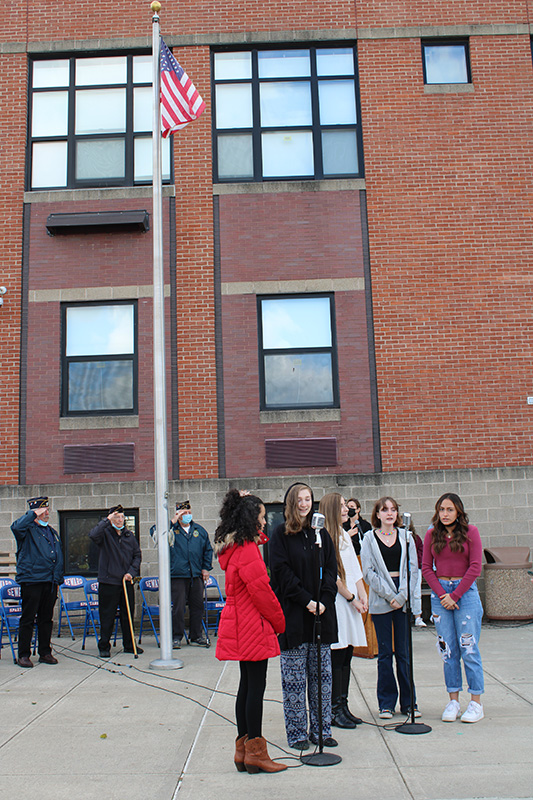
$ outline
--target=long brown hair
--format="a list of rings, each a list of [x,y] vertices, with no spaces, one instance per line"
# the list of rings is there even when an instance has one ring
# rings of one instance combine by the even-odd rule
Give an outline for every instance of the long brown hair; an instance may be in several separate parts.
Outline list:
[[[324,496],[320,501],[319,506],[319,511],[325,516],[325,526],[333,542],[336,555],[337,567],[337,573],[341,580],[345,583],[346,576],[345,571],[340,554],[340,542],[342,526],[341,506],[342,496],[338,493],[331,493]]]
[[[313,501],[314,503],[313,493],[310,487],[303,483],[295,483],[288,489],[284,500],[285,506],[284,510],[285,522],[285,534],[292,535],[298,533],[306,527],[310,527],[313,513]],[[311,496],[311,509],[307,516],[303,519],[300,515],[298,507],[298,494],[304,489],[309,491]]]
[[[433,532],[432,533],[432,545],[434,552],[438,555],[448,543],[452,552],[464,552],[464,544],[468,538],[468,529],[469,519],[462,501],[458,495],[454,493],[449,492],[443,494],[438,500],[435,506],[435,512],[432,519]],[[439,516],[439,509],[444,500],[450,500],[453,504],[457,512],[457,518],[451,531],[452,536],[448,540],[447,536],[450,532],[442,523]]]

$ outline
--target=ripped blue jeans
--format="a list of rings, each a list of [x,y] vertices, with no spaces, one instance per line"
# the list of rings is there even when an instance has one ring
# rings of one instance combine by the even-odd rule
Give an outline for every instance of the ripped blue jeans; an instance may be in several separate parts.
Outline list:
[[[474,583],[458,602],[459,609],[447,610],[441,605],[439,597],[432,591],[431,596],[431,606],[433,619],[437,634],[437,647],[444,663],[444,673],[446,688],[449,693],[462,691],[461,657],[463,661],[470,694],[477,695],[484,693],[484,681],[482,663],[478,645],[480,636],[483,611],[477,587]],[[460,580],[448,581],[440,580],[444,592],[451,593],[459,584]]]

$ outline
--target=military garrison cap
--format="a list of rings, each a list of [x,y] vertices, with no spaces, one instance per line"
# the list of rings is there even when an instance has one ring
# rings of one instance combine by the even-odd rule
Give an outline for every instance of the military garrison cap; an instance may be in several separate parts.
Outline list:
[[[33,509],[48,508],[49,506],[49,500],[47,496],[36,497],[32,498],[27,501],[30,509],[33,510]]]
[[[116,513],[114,512],[120,513],[124,513],[124,509],[122,505],[118,504],[119,505],[112,506],[109,510],[109,514]]]

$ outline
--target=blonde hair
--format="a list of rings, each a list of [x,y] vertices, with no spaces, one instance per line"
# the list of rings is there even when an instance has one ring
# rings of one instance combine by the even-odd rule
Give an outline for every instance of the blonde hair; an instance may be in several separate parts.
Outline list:
[[[343,497],[338,493],[331,493],[324,496],[320,501],[319,506],[319,511],[325,516],[325,526],[333,542],[336,556],[337,566],[337,573],[341,580],[345,583],[346,575],[340,554],[340,544],[342,527],[341,504]]]

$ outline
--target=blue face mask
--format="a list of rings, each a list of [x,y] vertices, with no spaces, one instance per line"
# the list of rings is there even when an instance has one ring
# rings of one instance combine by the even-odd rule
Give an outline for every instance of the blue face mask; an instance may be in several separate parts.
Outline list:
[[[111,522],[112,526],[117,530],[122,530],[124,527],[124,525],[120,526],[118,526]]]
[[[40,520],[36,520],[38,524],[44,527],[48,526],[48,522],[46,521]]]
[[[181,520],[183,524],[188,525],[189,525],[192,520],[192,514],[188,513],[183,515],[182,520]]]

